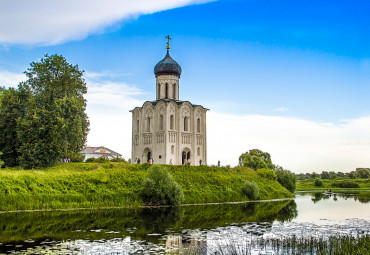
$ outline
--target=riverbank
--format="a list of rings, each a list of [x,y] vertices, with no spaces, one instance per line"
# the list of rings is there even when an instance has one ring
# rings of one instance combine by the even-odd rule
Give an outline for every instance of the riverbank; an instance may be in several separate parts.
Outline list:
[[[360,191],[370,191],[370,179],[333,179],[335,180],[329,179],[321,179],[322,183],[322,186],[315,186],[315,180],[310,179],[308,180],[297,180],[296,187],[296,191],[325,191],[328,189],[330,189],[335,192],[339,192]],[[358,186],[357,188],[347,188],[335,187],[336,183],[340,182],[344,182],[342,181],[348,181],[359,185]]]
[[[57,209],[80,208],[121,207],[138,207],[143,204],[139,194],[148,169],[151,165],[145,164],[110,163],[78,163],[58,164],[57,166],[40,170],[26,170],[15,168],[0,170],[0,211]],[[260,176],[253,170],[242,167],[233,168],[200,166],[196,167],[188,166],[167,166],[169,172],[182,187],[184,192],[185,204],[212,203],[226,202],[249,201],[242,194],[241,190],[245,180],[255,182],[259,188],[259,199],[263,200],[293,197],[293,194],[288,191],[277,182]]]

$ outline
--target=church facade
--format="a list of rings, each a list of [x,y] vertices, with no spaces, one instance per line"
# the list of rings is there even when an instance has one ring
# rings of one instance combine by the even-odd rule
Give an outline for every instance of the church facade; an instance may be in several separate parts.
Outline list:
[[[147,101],[140,107],[135,107],[132,111],[132,153],[131,158],[133,162],[139,160],[140,163],[169,164],[179,165],[184,164],[196,165],[207,164],[207,145],[206,122],[206,115],[207,109],[200,105],[193,104],[188,101],[179,100],[180,77],[182,72],[181,66],[176,61],[172,59],[169,53],[169,38],[168,36],[167,53],[164,59],[157,63],[154,69],[154,73],[156,78],[156,101]]]

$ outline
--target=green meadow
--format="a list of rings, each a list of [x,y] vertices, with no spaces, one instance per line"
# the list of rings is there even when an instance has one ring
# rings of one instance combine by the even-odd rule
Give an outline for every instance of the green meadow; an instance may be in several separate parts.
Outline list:
[[[35,170],[26,170],[18,168],[6,168],[0,170],[0,211],[33,210],[43,210],[85,208],[130,207],[138,207],[144,205],[139,195],[150,164],[133,164],[113,162],[107,163],[67,163],[48,168]],[[169,172],[182,187],[185,199],[184,204],[214,203],[248,201],[241,191],[245,181],[255,182],[259,189],[259,195],[258,199],[263,200],[294,197],[294,195],[280,185],[277,181],[257,175],[256,171],[245,167],[238,167],[232,168],[208,166],[162,166],[167,168]]]
[[[332,191],[339,192],[357,191],[370,190],[370,178],[364,179],[356,178],[358,179],[338,178],[336,179],[320,179],[322,182],[322,186],[319,186],[315,185],[315,179],[303,180],[298,180],[296,184],[296,191],[324,191],[328,189],[331,189]],[[345,187],[350,185],[342,185],[345,184],[356,184],[351,188],[347,188]]]

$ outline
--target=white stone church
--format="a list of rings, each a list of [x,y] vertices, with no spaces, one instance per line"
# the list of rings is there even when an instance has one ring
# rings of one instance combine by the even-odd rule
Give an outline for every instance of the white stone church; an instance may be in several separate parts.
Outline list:
[[[207,164],[207,146],[206,123],[206,115],[207,109],[200,105],[195,105],[188,101],[179,100],[179,82],[182,71],[181,67],[176,61],[172,59],[169,53],[169,37],[168,35],[167,52],[165,58],[158,62],[154,69],[154,73],[156,77],[156,101],[146,101],[142,107],[137,107],[130,111],[132,114],[132,162],[139,159],[141,163],[152,162],[155,164],[172,164],[176,165],[187,164],[194,165]]]

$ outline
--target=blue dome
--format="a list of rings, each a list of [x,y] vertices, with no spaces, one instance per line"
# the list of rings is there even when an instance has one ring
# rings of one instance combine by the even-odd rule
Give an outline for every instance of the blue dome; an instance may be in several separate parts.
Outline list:
[[[167,53],[164,59],[157,63],[154,69],[154,72],[155,76],[162,75],[175,75],[179,77],[181,76],[182,70],[180,65],[174,60],[173,60],[169,54],[169,50],[167,50]]]

